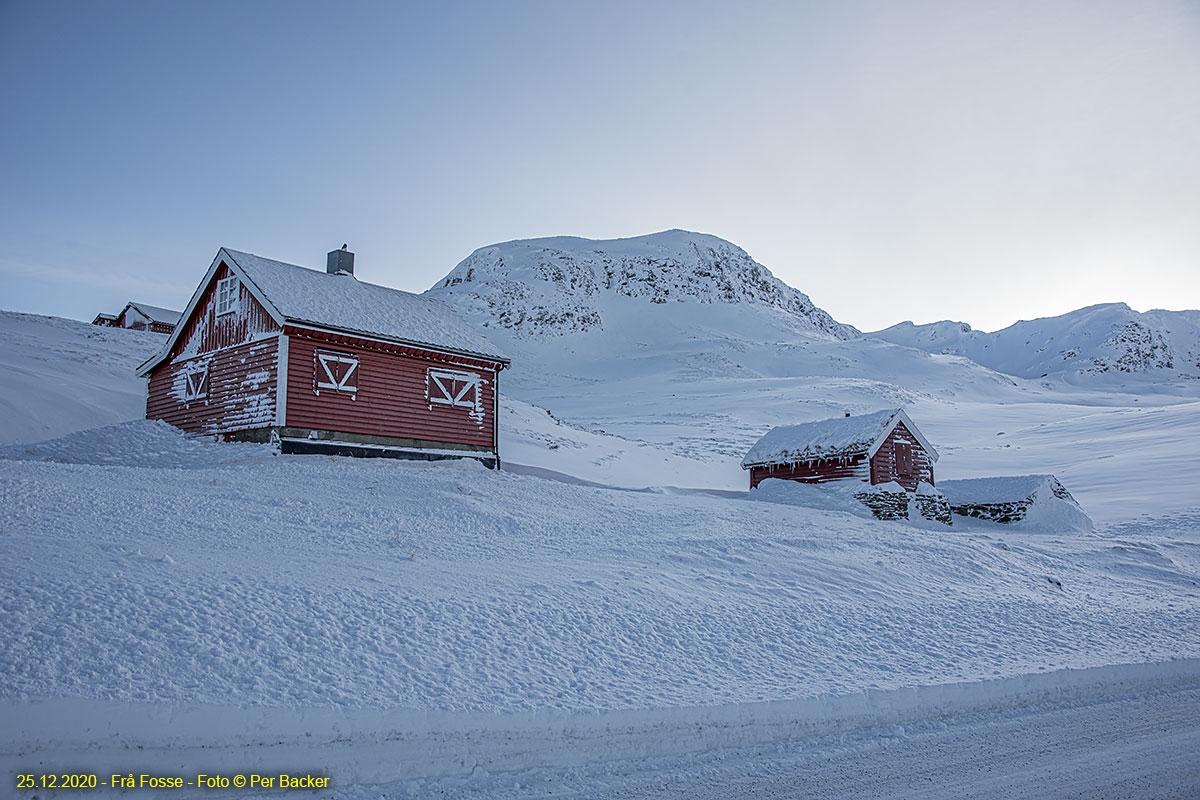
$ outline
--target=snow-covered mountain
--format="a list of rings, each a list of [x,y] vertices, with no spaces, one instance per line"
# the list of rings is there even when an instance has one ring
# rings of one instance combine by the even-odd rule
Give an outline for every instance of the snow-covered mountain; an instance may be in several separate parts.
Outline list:
[[[1123,303],[1094,305],[1059,316],[1020,322],[992,334],[973,329],[967,323],[944,321],[922,325],[907,322],[864,335],[935,353],[963,356],[999,372],[1025,378],[1060,376],[1070,381],[1093,380],[1099,375],[1123,380],[1134,376],[1162,380],[1200,377],[1200,311],[1175,311],[1155,310],[1139,313]]]
[[[568,237],[509,242],[479,249],[429,291],[485,331],[514,361],[502,381],[506,395],[554,412],[554,417],[573,426],[651,445],[708,467],[709,475],[693,486],[740,488],[745,479],[737,463],[752,442],[773,426],[905,405],[933,396],[985,399],[1021,395],[1015,381],[960,359],[940,357],[860,336],[854,328],[840,324],[802,293],[786,285],[736,246],[711,235],[669,231],[627,239],[599,241]],[[674,484],[681,479],[663,463],[662,475],[638,473],[637,485]],[[593,465],[573,464],[563,470],[591,475]]]
[[[649,304],[734,304],[755,305],[787,313],[798,329],[847,340],[857,334],[856,329],[838,323],[801,292],[785,284],[736,245],[715,236],[677,230],[624,239],[596,240],[574,237],[558,237],[513,241],[480,248],[465,259],[428,293],[450,303],[483,326],[509,328],[517,337],[591,331],[615,324],[607,313],[614,298],[634,298]]]

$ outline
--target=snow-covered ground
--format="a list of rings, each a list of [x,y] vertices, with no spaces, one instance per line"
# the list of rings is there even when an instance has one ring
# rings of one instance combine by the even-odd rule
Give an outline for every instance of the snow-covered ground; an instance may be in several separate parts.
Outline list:
[[[525,709],[636,708],[775,700],[1200,654],[1200,545],[1195,529],[1200,513],[1113,528],[1096,535],[1021,535],[984,523],[932,531],[835,512],[717,497],[617,491],[489,471],[473,463],[426,464],[276,456],[263,447],[192,441],[162,423],[137,421],[41,445],[9,447],[0,459],[3,610],[0,652],[6,694],[159,702],[366,706],[509,712]]]
[[[1200,513],[1115,525],[1093,534],[1022,534],[984,523],[938,531],[763,501],[597,488],[485,470],[473,461],[433,464],[274,455],[268,448],[190,440],[161,423],[135,422],[0,452],[3,704],[18,736],[5,747],[7,765],[80,756],[131,770],[175,762],[180,756],[138,756],[135,745],[169,745],[185,754],[174,769],[254,769],[279,761],[248,744],[281,729],[383,748],[375,766],[349,754],[323,762],[345,784],[383,783],[399,796],[424,796],[422,780],[465,780],[476,789],[524,767],[564,769],[586,761],[775,742],[837,728],[840,712],[870,729],[887,709],[1010,705],[1044,690],[1077,693],[1082,679],[1055,670],[1200,658]],[[1104,684],[1146,679],[1151,687],[1196,679],[1200,669],[1178,662],[1114,672]],[[554,725],[590,730],[583,751],[551,747]],[[205,732],[230,750],[200,751]]]
[[[965,703],[991,702],[999,691],[977,682],[1026,676],[1055,670],[1200,657],[1200,512],[1108,527],[1096,534],[1022,534],[984,523],[932,531],[845,514],[742,499],[613,490],[487,470],[472,462],[433,464],[274,455],[268,448],[190,440],[161,423],[135,422],[0,452],[0,548],[2,698],[26,735],[25,754],[68,752],[80,735],[101,751],[162,734],[161,716],[217,732],[221,741],[280,724],[291,712],[352,737],[370,736],[371,710],[395,709],[392,720],[434,719],[458,732],[491,724],[534,725],[539,715],[696,708],[678,720],[722,719],[747,703],[790,719],[787,703],[815,703],[803,716],[824,715],[864,691],[901,692],[883,705],[904,704],[906,687],[966,682]],[[38,719],[81,719],[90,733],[52,733]],[[443,754],[432,774],[469,776],[475,769]],[[536,754],[505,756],[485,750],[499,773]],[[203,708],[263,709],[211,718]],[[418,779],[417,773],[389,772],[387,781]],[[429,746],[419,727],[408,748]],[[1120,676],[1154,675],[1148,666]],[[1047,676],[1055,688],[1075,684]]]
[[[38,441],[91,427],[139,418],[145,413],[145,386],[129,370],[155,353],[167,339],[162,334],[94,326],[72,320],[0,311],[0,420],[0,444]]]

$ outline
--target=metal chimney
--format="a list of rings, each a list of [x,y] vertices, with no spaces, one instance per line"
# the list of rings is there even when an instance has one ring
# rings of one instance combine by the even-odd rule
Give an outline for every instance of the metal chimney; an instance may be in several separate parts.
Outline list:
[[[354,254],[347,249],[348,245],[344,243],[341,249],[330,251],[327,256],[327,273],[336,274],[344,272],[353,276],[354,270]]]

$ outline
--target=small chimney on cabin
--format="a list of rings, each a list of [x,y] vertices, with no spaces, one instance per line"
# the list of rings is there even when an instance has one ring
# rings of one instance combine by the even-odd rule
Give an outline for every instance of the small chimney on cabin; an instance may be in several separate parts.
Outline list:
[[[332,274],[337,274],[344,272],[352,276],[354,272],[354,253],[348,251],[348,244],[343,244],[341,249],[330,251],[327,256],[327,273]]]

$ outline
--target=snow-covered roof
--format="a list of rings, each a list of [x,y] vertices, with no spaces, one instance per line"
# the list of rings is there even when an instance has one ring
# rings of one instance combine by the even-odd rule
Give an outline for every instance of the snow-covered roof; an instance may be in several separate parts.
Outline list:
[[[387,340],[434,350],[483,358],[508,364],[509,360],[499,349],[440,300],[357,280],[350,273],[331,274],[222,247],[183,315],[189,317],[222,261],[227,264],[278,325],[294,324]],[[139,367],[139,374],[146,375],[170,353],[182,328],[178,327],[161,353]]]
[[[130,301],[122,311],[123,312],[131,307],[140,313],[149,320],[173,325],[177,325],[183,312],[163,308],[134,301]]]
[[[936,462],[938,454],[918,430],[902,409],[888,409],[864,415],[849,416],[774,428],[755,443],[742,461],[742,468],[767,464],[792,463],[858,455],[873,456],[897,423],[902,422]]]
[[[287,321],[384,337],[390,339],[506,360],[494,345],[440,300],[357,280],[353,276],[314,270],[222,247],[227,263],[241,272],[262,294],[271,309]]]
[[[1054,480],[1054,476],[1046,474],[1023,475],[940,481],[937,487],[946,496],[950,503],[957,505],[970,505],[1013,502],[1028,498],[1049,481]]]

